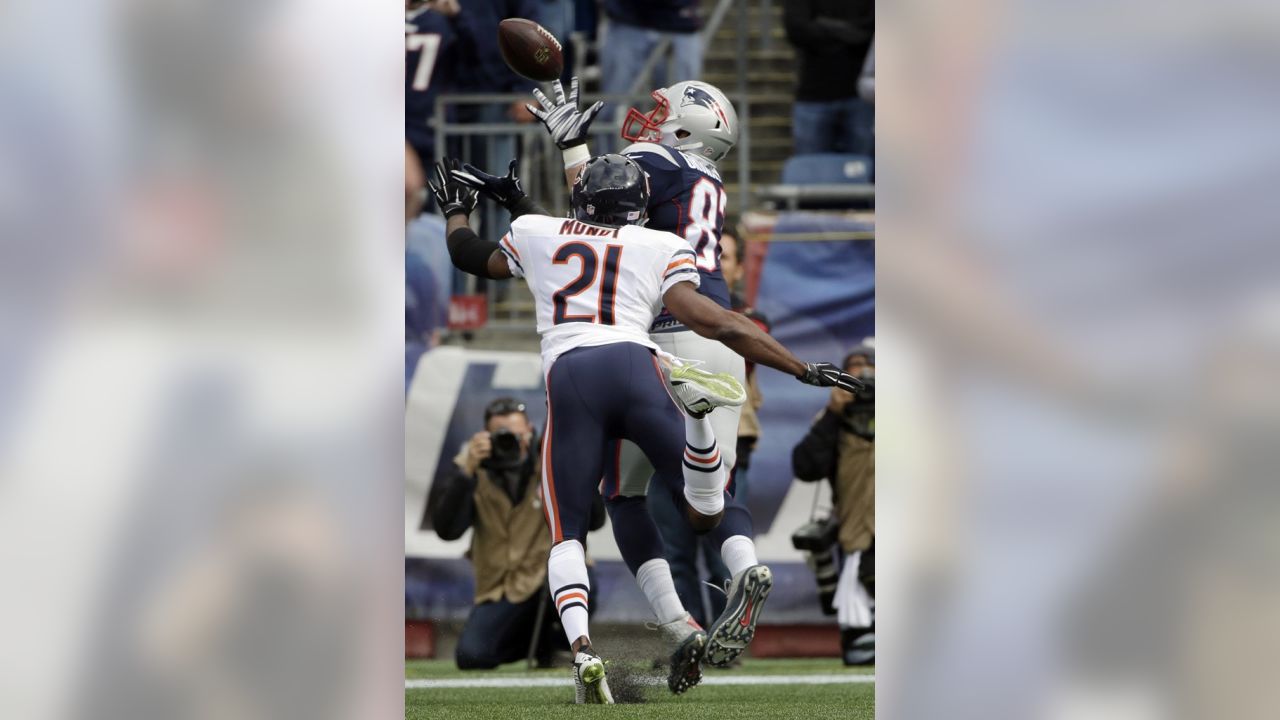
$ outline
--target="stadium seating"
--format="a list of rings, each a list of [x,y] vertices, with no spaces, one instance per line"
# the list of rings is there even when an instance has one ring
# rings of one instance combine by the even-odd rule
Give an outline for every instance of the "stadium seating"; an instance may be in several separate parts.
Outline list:
[[[822,184],[859,184],[872,182],[873,160],[868,156],[849,154],[824,153],[792,156],[786,163],[783,170],[782,183],[799,185]]]
[[[870,157],[854,154],[823,153],[799,155],[789,158],[784,165],[781,184],[758,187],[754,196],[764,207],[772,209],[853,209],[874,207],[874,187],[873,183],[874,163]]]

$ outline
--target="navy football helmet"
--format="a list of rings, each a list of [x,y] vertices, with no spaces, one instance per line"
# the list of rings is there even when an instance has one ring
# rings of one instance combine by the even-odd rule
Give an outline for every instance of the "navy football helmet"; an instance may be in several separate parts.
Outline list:
[[[580,221],[615,227],[630,224],[643,224],[646,220],[646,212],[649,196],[648,178],[639,165],[629,158],[616,154],[606,154],[591,158],[587,161],[578,175],[572,188],[571,203],[573,215]]]

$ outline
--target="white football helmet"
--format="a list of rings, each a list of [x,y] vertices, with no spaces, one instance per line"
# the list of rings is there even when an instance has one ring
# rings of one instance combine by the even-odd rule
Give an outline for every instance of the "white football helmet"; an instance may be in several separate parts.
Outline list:
[[[622,126],[621,137],[633,142],[655,142],[716,161],[724,158],[737,142],[739,133],[736,112],[726,96],[716,87],[700,81],[684,81],[650,93],[656,102],[655,108],[646,114],[631,107]]]

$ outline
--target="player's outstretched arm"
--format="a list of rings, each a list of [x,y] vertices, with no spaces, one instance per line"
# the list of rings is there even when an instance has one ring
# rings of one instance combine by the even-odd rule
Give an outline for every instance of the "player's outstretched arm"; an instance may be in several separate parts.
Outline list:
[[[663,295],[664,303],[673,316],[691,330],[704,337],[719,341],[746,359],[784,372],[807,384],[819,386],[837,386],[852,392],[863,383],[828,363],[804,363],[744,315],[727,310],[697,292],[696,286],[689,282],[678,282]]]
[[[479,238],[469,226],[469,215],[475,208],[477,201],[476,191],[453,178],[451,172],[460,170],[460,163],[455,159],[446,159],[444,163],[436,164],[428,181],[429,188],[446,219],[446,238],[451,261],[458,268],[470,274],[493,279],[505,279],[513,276],[498,243]]]
[[[591,156],[587,146],[589,126],[603,107],[603,102],[597,102],[584,111],[578,112],[579,80],[573,76],[567,99],[561,84],[558,80],[552,85],[554,101],[550,100],[538,88],[532,91],[541,108],[526,104],[527,109],[542,123],[563,154],[567,187],[571,190],[582,165]]]

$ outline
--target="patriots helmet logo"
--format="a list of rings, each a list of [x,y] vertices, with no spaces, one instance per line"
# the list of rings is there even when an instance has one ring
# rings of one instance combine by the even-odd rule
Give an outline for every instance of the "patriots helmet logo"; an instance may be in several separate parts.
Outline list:
[[[700,88],[692,86],[685,88],[681,102],[681,106],[694,104],[703,106],[713,110],[717,110],[717,104],[713,96],[705,90]]]

